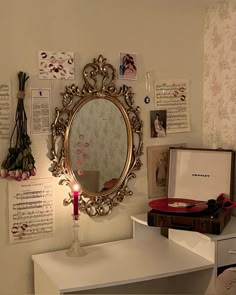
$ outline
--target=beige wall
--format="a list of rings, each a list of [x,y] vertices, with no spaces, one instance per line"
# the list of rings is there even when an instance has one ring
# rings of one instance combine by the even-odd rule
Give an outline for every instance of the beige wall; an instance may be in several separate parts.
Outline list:
[[[141,115],[144,122],[144,146],[187,142],[191,145],[202,145],[202,135],[203,47],[203,0],[65,0],[0,0],[0,35],[1,39],[0,54],[0,82],[10,80],[12,83],[14,107],[17,87],[16,74],[19,70],[26,71],[31,76],[28,87],[52,87],[53,101],[53,107],[60,104],[59,92],[63,90],[64,82],[58,81],[39,81],[37,77],[37,50],[71,51],[76,53],[76,74],[80,72],[85,63],[102,53],[113,64],[118,65],[119,51],[130,51],[138,54],[139,62],[139,73],[137,81],[130,83],[133,87],[136,94],[136,102],[142,109]],[[8,218],[7,181],[0,179],[0,294],[27,294],[33,292],[33,265],[31,259],[32,254],[66,248],[70,245],[71,208],[63,207],[62,200],[66,197],[67,189],[59,187],[55,178],[56,216],[56,231],[53,237],[16,245],[9,245],[8,236]],[[153,100],[147,106],[143,101],[145,94],[145,81],[144,77],[146,71],[150,71],[152,80],[159,79],[190,79],[191,132],[187,133],[171,135],[165,138],[150,138],[149,111],[155,109]],[[96,219],[91,219],[83,214],[81,218],[81,239],[84,244],[88,244],[127,238],[131,236],[131,223],[129,218],[131,214],[147,211],[147,183],[146,148],[142,160],[144,164],[136,179],[132,181],[130,187],[134,192],[134,196],[128,198],[108,217]],[[48,171],[50,163],[47,157],[49,141],[49,136],[30,136],[33,142],[32,147],[38,170],[38,177],[52,177]],[[6,156],[8,141],[1,141],[0,161]]]

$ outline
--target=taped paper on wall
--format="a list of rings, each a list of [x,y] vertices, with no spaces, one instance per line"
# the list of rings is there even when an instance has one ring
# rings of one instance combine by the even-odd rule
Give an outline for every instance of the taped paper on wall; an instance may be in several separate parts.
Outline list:
[[[10,137],[10,115],[12,106],[11,99],[11,92],[10,83],[2,83],[4,84],[0,84],[0,139],[9,139]]]
[[[53,184],[43,179],[39,180],[27,181],[27,183],[15,182],[12,181],[8,182],[9,213],[9,233],[10,243],[14,243],[28,241],[46,237],[52,234],[55,229],[55,214],[53,190]]]
[[[190,126],[189,103],[189,85],[188,80],[163,80],[155,82],[155,107],[159,110],[167,110],[167,133],[185,132],[190,131]]]
[[[46,134],[51,132],[51,112],[50,108],[51,98],[51,89],[49,88],[31,88],[31,92],[30,90],[31,96],[31,133],[34,134]]]

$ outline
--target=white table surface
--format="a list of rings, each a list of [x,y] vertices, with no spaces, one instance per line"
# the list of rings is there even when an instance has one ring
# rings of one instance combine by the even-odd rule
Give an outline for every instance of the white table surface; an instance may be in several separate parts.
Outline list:
[[[33,255],[34,263],[38,264],[61,292],[71,292],[81,290],[85,290],[131,283],[165,277],[213,268],[213,263],[165,238],[158,235],[146,240],[129,239],[84,247],[87,253],[85,256],[73,258],[66,255],[65,251],[59,251],[43,254]]]

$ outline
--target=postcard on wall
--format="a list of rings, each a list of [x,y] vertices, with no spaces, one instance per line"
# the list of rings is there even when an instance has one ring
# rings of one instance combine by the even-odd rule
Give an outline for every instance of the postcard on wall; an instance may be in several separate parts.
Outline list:
[[[32,88],[30,89],[31,101],[31,133],[34,134],[46,134],[51,132],[51,112],[50,108],[51,98],[51,89],[49,88]]]
[[[160,81],[156,81],[155,86],[155,107],[160,110],[166,109],[167,113],[167,133],[185,132],[190,131],[190,122],[189,99],[189,84],[188,80],[162,80]]]
[[[137,80],[137,69],[138,71],[137,64],[137,55],[133,53],[127,53],[121,52],[120,55],[119,74],[119,78],[122,79],[133,80]]]
[[[70,52],[64,52],[44,51],[40,51],[39,50],[38,55],[39,78],[40,79],[75,79],[75,75],[73,74],[75,73],[74,66],[74,53]]]
[[[50,236],[55,230],[55,208],[53,190],[53,183],[51,183],[47,180],[43,179],[31,180],[24,182],[9,181],[8,184],[9,222],[9,233],[10,243],[14,243],[33,240]]]
[[[12,106],[11,96],[11,92],[10,83],[3,83],[1,84],[0,85],[0,139],[8,139],[10,138],[11,130],[10,130],[11,124],[10,117]]]

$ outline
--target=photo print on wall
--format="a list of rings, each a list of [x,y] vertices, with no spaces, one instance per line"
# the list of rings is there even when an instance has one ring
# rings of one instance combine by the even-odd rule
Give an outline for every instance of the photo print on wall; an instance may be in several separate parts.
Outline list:
[[[147,168],[148,190],[148,198],[163,198],[168,196],[168,177],[169,155],[169,147],[185,147],[187,143],[178,143],[180,144],[163,145],[153,146],[149,146],[146,148],[147,154]]]
[[[39,50],[38,55],[39,78],[40,79],[75,79],[74,72],[74,53],[70,52],[64,52],[44,51],[40,51]]]
[[[166,121],[167,119],[166,110],[157,110],[153,111],[150,111],[150,116],[151,132],[151,136],[152,138],[159,137],[165,137],[166,135]]]
[[[168,150],[169,146],[165,145],[166,146],[155,146],[147,147],[147,165],[148,171],[147,169],[148,175],[148,197],[151,198],[162,198],[167,196],[167,177],[168,155]]]
[[[121,52],[120,55],[119,74],[119,78],[122,79],[133,80],[137,80],[137,55],[133,53],[127,53]]]

